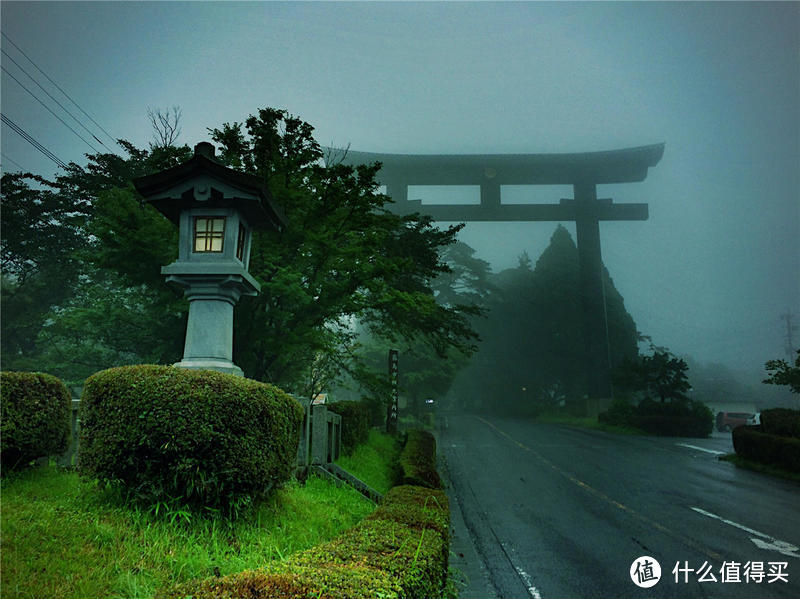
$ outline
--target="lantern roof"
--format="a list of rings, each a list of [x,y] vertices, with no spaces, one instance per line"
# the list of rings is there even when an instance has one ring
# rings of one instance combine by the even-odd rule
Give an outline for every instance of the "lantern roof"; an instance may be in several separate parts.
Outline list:
[[[150,203],[173,223],[178,224],[181,212],[193,208],[235,208],[242,212],[250,225],[256,228],[270,228],[281,230],[288,222],[281,208],[273,202],[270,192],[260,178],[226,167],[214,157],[215,149],[211,143],[201,142],[195,146],[192,158],[178,165],[153,174],[134,179],[133,184],[146,202]]]

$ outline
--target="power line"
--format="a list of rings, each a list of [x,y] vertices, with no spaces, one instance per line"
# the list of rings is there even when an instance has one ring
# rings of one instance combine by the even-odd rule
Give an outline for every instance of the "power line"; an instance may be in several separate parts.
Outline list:
[[[25,168],[2,152],[0,152],[0,156],[6,160],[6,161],[10,162],[19,168],[22,172],[27,172]]]
[[[0,64],[0,69],[19,84],[27,92],[43,106],[54,116],[80,139],[96,152],[101,153],[98,149],[93,146],[70,126],[23,84],[4,67]]]
[[[4,124],[8,126],[22,137],[48,158],[62,168],[66,169],[67,165],[61,160],[11,120],[4,114],[0,114],[0,118]]]
[[[112,136],[100,125],[74,100],[51,78],[12,40],[9,37],[5,32],[0,32],[4,38],[5,38],[43,75],[66,97],[94,124],[107,135],[112,142],[117,143],[119,142]]]
[[[25,74],[52,100],[63,110],[77,122],[88,133],[99,143],[105,147],[105,144],[98,138],[76,117],[68,110],[55,98],[31,75],[4,50],[0,49],[0,51],[10,60]]]

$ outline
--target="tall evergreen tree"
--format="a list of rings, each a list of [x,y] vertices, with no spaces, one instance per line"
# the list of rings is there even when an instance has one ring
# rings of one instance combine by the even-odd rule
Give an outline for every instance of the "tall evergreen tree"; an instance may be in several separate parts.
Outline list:
[[[467,381],[480,380],[487,384],[479,401],[485,406],[503,412],[532,412],[565,400],[581,405],[586,388],[585,361],[579,290],[579,266],[577,248],[568,231],[559,224],[551,238],[550,243],[532,268],[526,255],[521,257],[518,267],[501,272],[492,278],[492,283],[497,290],[490,298],[488,319],[478,329],[483,341],[470,366],[460,375],[458,388],[466,395],[470,393]],[[612,366],[637,355],[637,335],[634,321],[625,309],[623,299],[614,286],[608,272],[604,267],[603,274],[608,317],[609,350]]]

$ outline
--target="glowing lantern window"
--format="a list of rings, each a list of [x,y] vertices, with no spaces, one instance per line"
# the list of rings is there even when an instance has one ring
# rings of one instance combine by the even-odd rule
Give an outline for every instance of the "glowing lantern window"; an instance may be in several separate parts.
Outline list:
[[[194,252],[199,253],[208,252],[221,253],[223,250],[225,221],[225,217],[196,217],[194,231]]]

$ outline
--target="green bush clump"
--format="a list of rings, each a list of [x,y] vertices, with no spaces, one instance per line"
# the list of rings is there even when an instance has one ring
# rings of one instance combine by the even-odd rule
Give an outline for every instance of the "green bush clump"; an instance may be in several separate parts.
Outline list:
[[[436,468],[436,441],[432,434],[426,431],[418,430],[410,430],[407,434],[407,439],[399,460],[402,476],[402,484],[420,486],[437,489],[441,487],[441,481]]]
[[[58,455],[65,451],[70,439],[71,397],[64,383],[54,376],[42,373],[22,372],[1,372],[0,378],[0,461],[2,468],[11,470],[28,465],[37,458]]]
[[[760,426],[739,426],[732,430],[732,438],[735,451],[739,456],[766,464],[778,466],[794,472],[800,472],[800,439],[794,437],[782,436],[767,433],[762,431]]]
[[[800,410],[796,410],[783,408],[774,408],[761,411],[761,427],[764,433],[776,435],[796,438],[800,439]]]
[[[141,365],[108,369],[95,374],[86,380],[81,405],[81,430],[78,468],[82,473],[105,482],[120,483],[132,499],[151,504],[178,502],[191,508],[220,510],[233,516],[239,508],[261,497],[290,478],[296,457],[302,409],[298,402],[276,387],[251,380],[217,372],[190,370],[169,366]]]
[[[444,491],[411,485],[402,485],[393,488],[387,493],[378,509],[370,515],[367,519],[380,520],[391,520],[411,527],[431,529],[444,536],[448,535],[449,517],[449,506],[447,497]]]
[[[663,436],[696,437],[708,437],[711,433],[713,426],[713,415],[710,409],[701,402],[696,400],[676,400],[668,402],[657,402],[651,399],[644,399],[636,406],[629,405],[623,400],[616,400],[609,409],[598,416],[600,422],[621,426],[633,426],[651,434]]]
[[[615,426],[632,426],[635,419],[636,407],[632,405],[625,399],[619,398],[615,398],[607,411],[598,414],[598,421],[607,424]]]
[[[341,401],[329,405],[329,409],[333,412],[340,415],[342,419],[341,430],[341,441],[343,453],[348,454],[352,452],[358,446],[366,442],[370,431],[371,415],[371,410],[368,404],[357,401]]]

